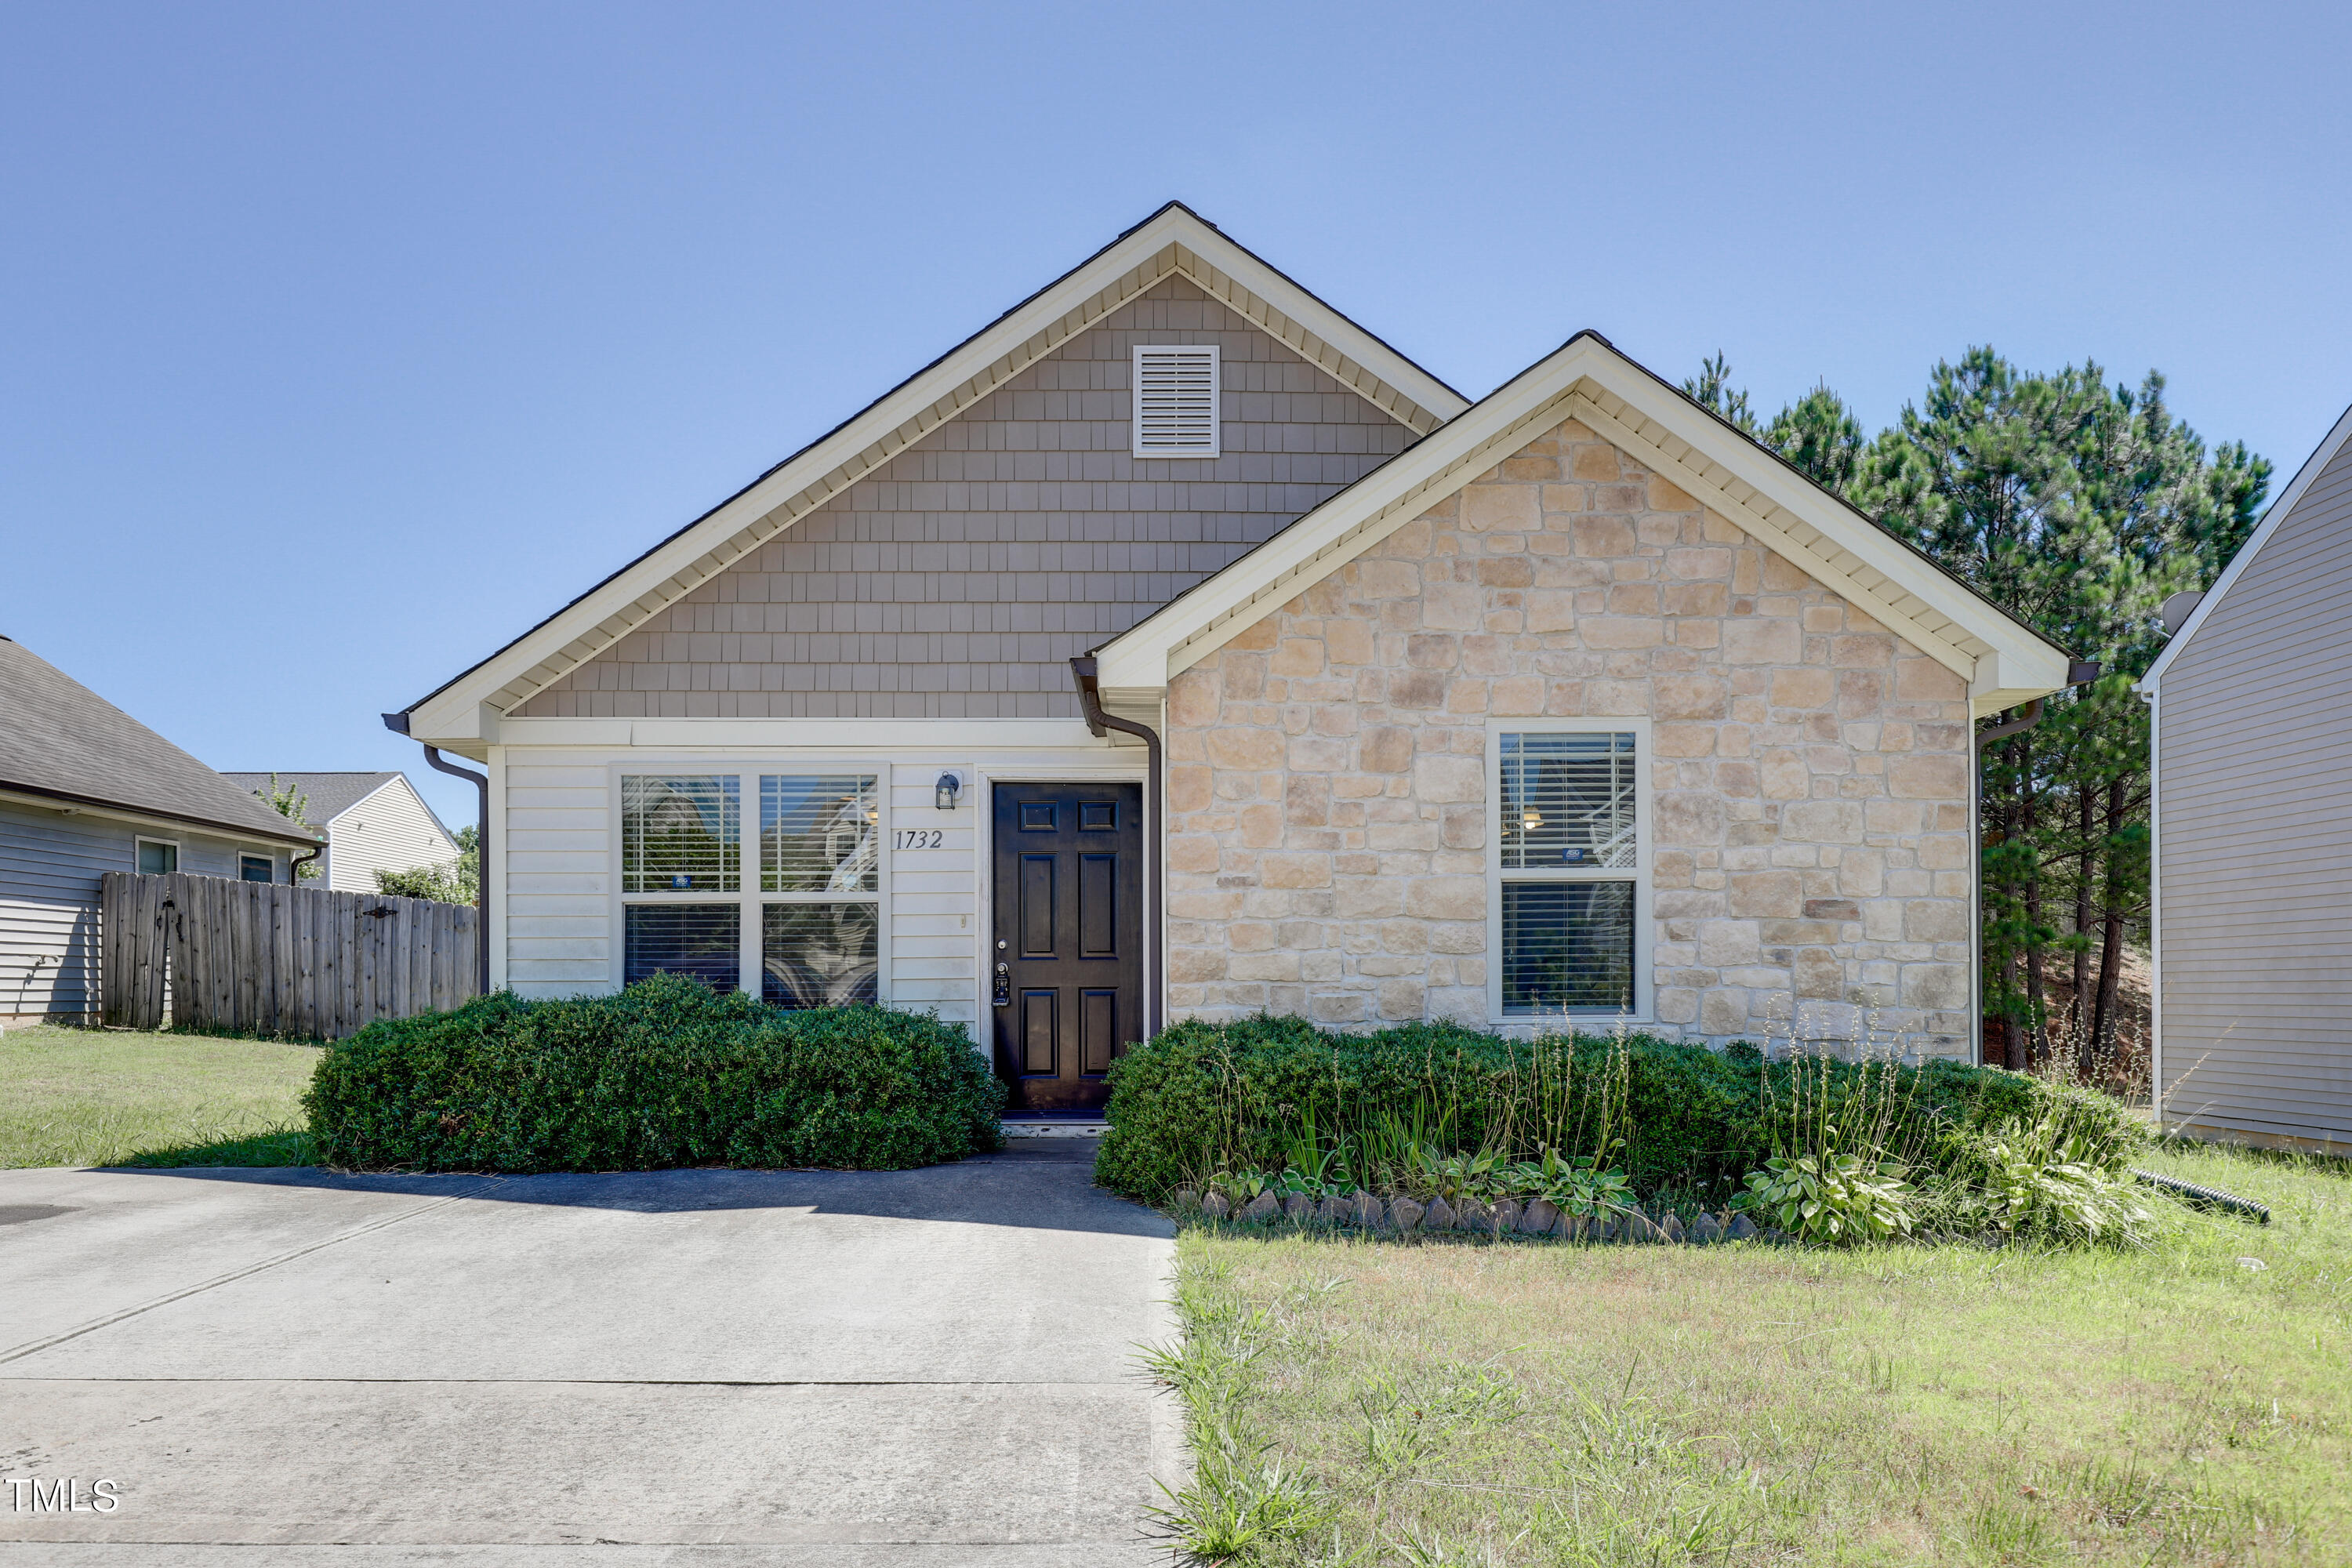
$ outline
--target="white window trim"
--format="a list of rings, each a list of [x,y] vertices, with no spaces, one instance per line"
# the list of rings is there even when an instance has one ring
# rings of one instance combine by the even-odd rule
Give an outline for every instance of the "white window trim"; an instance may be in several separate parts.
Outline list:
[[[1488,921],[1487,1010],[1492,1026],[1524,1028],[1559,1015],[1506,1015],[1503,1006],[1503,885],[1507,879],[1547,882],[1622,880],[1626,874],[1600,869],[1506,873],[1501,865],[1500,738],[1506,734],[1631,733],[1634,738],[1636,856],[1631,879],[1634,885],[1633,950],[1633,1009],[1630,1014],[1577,1009],[1563,1016],[1580,1025],[1623,1021],[1639,1026],[1654,1022],[1655,931],[1652,921],[1654,842],[1651,721],[1645,717],[1491,720],[1487,725],[1485,799],[1488,826],[1486,837]]]
[[[1214,459],[1222,456],[1222,356],[1219,345],[1193,343],[1134,344],[1130,360],[1130,431],[1131,455],[1139,459],[1165,460]],[[1208,447],[1176,450],[1145,447],[1142,443],[1142,362],[1147,353],[1204,353],[1209,355],[1211,437]]]
[[[889,763],[862,759],[792,760],[751,763],[646,757],[608,764],[610,902],[610,983],[616,993],[626,984],[626,907],[635,904],[731,904],[739,907],[739,989],[756,997],[762,994],[764,904],[871,900],[877,907],[877,1002],[887,1006],[891,1001],[892,772]],[[877,888],[872,894],[764,894],[760,888],[759,847],[760,782],[762,777],[838,776],[845,774],[874,777],[877,814]],[[735,777],[738,784],[738,891],[661,890],[625,893],[623,776]]]
[[[275,884],[278,864],[275,856],[259,852],[238,849],[236,853],[238,880],[244,880],[244,861],[250,859],[263,860],[269,873],[262,881]]]
[[[139,872],[140,850],[146,845],[170,846],[173,852],[173,866],[176,872],[184,858],[184,845],[179,839],[141,835],[134,837],[133,871],[139,874],[150,874]]]

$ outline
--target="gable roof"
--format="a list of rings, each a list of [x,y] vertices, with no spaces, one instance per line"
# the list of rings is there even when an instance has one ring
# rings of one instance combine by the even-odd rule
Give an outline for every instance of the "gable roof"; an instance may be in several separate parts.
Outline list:
[[[0,637],[0,685],[10,700],[0,707],[0,789],[80,805],[116,808],[214,829],[232,837],[312,847],[320,837],[289,821],[189,754],[11,639]]]
[[[2316,480],[2352,443],[2352,407],[2347,409],[2315,450],[2265,511],[2257,525],[2178,632],[2171,638],[2138,684],[2139,689],[2153,690],[2179,651],[2193,638],[2259,552],[2290,516]]]
[[[1423,437],[1469,406],[1466,398],[1184,206],[1173,201],[854,416],[487,658],[409,706],[406,733],[428,742],[480,742],[503,716],[1076,336],[1171,277],[1183,278]]]
[[[410,792],[446,837],[449,832],[410,781],[399,771],[368,772],[278,773],[226,773],[221,775],[265,800],[274,776],[279,788],[296,788],[305,798],[306,815],[311,826],[324,828],[363,802],[397,782]]]
[[[1969,682],[1973,709],[1981,716],[2063,687],[2069,657],[1926,557],[1821,487],[1780,457],[1590,331],[1579,334],[1453,420],[1097,650],[1098,679],[1108,700],[1144,701],[1171,678],[1563,420],[1576,418]]]

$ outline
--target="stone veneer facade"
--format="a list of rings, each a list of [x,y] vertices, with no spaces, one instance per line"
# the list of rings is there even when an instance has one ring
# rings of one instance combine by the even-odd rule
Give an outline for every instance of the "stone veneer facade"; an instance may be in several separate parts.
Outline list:
[[[1651,720],[1653,916],[1649,954],[1660,1029],[1706,1040],[1898,1037],[1906,1051],[1965,1057],[1970,1047],[1969,712],[1962,681],[1667,481],[1570,420],[1268,616],[1171,683],[1167,723],[1169,1002],[1174,1015],[1225,1017],[1265,1008],[1346,1026],[1442,1016],[1487,1022],[1492,814],[1485,755],[1489,722],[1516,717],[1645,717]]]

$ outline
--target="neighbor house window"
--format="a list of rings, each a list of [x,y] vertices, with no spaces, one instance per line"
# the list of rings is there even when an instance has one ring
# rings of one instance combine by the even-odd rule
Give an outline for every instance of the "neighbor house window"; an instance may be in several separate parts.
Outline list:
[[[1219,404],[1221,389],[1221,365],[1218,347],[1212,345],[1137,345],[1133,350],[1133,455],[1139,458],[1215,458],[1221,454]]]
[[[875,775],[763,775],[761,780],[761,994],[768,1003],[791,1008],[873,1003],[877,998],[880,832],[877,779]]]
[[[241,854],[239,858],[239,879],[247,882],[268,883],[274,881],[274,862],[269,857]]]
[[[1647,1010],[1647,974],[1637,960],[1639,926],[1644,908],[1645,816],[1640,774],[1641,731],[1620,722],[1494,732],[1497,862],[1495,911],[1498,936],[1494,995],[1500,1016],[1537,1017],[1548,1015],[1642,1015]]]
[[[727,773],[620,775],[620,843],[624,984],[662,972],[688,975],[722,992],[752,988],[772,1004],[797,1008],[878,1000],[883,846],[879,775],[856,773]],[[757,804],[756,831],[741,832],[741,803],[748,795]]]
[[[136,840],[137,869],[142,874],[168,874],[178,870],[179,846],[175,842],[143,838]]]

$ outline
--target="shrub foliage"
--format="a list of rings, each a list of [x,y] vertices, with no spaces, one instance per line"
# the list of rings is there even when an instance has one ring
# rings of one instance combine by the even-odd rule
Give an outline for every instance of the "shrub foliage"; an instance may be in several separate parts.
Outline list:
[[[634,1170],[694,1165],[902,1169],[956,1159],[999,1146],[1003,1089],[961,1030],[933,1018],[866,1005],[801,1011],[776,1009],[742,994],[718,995],[691,980],[659,974],[614,996],[529,1002],[500,992],[451,1012],[375,1023],[324,1053],[305,1101],[320,1160],[342,1168],[520,1172]]]
[[[1915,1066],[1826,1060],[1769,1061],[1752,1045],[1717,1050],[1641,1035],[1510,1039],[1448,1024],[1412,1024],[1366,1034],[1328,1032],[1298,1018],[1264,1016],[1228,1024],[1181,1022],[1115,1063],[1097,1180],[1114,1190],[1153,1202],[1221,1172],[1295,1167],[1301,1128],[1362,1146],[1390,1141],[1534,1160],[1548,1147],[1568,1153],[1606,1151],[1639,1191],[1724,1199],[1776,1153],[1811,1146],[1820,1128],[1851,1121],[1846,1107],[1867,1110],[1873,1137],[1893,1151],[1929,1158],[1954,1142],[2014,1123],[2063,1125],[2095,1164],[2114,1170],[2142,1140],[2123,1106],[2103,1095],[2010,1072],[1937,1061]]]

